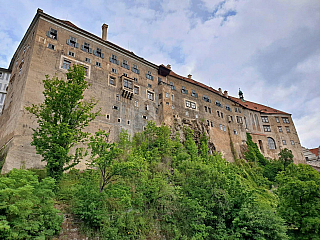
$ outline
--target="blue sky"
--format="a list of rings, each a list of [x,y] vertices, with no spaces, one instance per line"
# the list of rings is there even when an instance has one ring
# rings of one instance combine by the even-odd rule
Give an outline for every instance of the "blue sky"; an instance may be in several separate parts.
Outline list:
[[[7,67],[15,50],[36,12],[37,8],[57,18],[66,19],[86,30],[100,36],[102,23],[108,23],[108,40],[123,47],[156,64],[172,64],[172,70],[181,75],[192,74],[194,79],[216,88],[229,91],[230,95],[236,96],[239,86],[244,93],[245,98],[292,114],[302,145],[311,148],[320,146],[320,21],[320,1],[310,0],[185,0],[174,1],[170,0],[154,1],[150,0],[112,1],[95,0],[63,1],[37,1],[20,0],[10,1],[0,0],[3,11],[0,21],[0,67]]]

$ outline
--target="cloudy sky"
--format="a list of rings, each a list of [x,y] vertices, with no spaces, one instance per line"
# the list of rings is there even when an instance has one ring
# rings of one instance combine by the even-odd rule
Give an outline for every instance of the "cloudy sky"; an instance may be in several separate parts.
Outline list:
[[[320,0],[162,0],[158,1],[148,0],[120,0],[114,1],[104,0],[54,1],[0,0],[2,11],[0,19],[0,67],[7,68],[15,50],[36,13],[37,8],[59,19],[67,19],[81,28],[100,36],[102,23],[108,23],[108,40],[123,47],[156,64],[171,64],[174,72],[186,76],[191,73],[194,79],[211,86],[216,89],[228,90],[230,95],[237,96],[239,86],[244,93],[245,98],[292,114],[302,145],[312,149],[320,145]]]

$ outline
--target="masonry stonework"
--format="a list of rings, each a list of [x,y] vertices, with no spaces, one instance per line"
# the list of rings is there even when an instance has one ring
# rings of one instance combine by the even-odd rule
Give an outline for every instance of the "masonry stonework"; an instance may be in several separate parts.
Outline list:
[[[184,126],[195,127],[197,132],[202,131],[208,135],[210,149],[219,152],[229,161],[233,161],[235,157],[242,157],[242,151],[246,145],[246,132],[250,133],[264,155],[269,158],[276,158],[281,149],[287,148],[293,151],[295,163],[305,163],[299,139],[290,114],[265,106],[230,96],[226,91],[216,90],[192,79],[190,75],[186,78],[178,75],[172,71],[170,66],[156,65],[106,40],[85,31],[77,27],[70,22],[57,19],[44,13],[39,9],[13,57],[9,67],[11,77],[7,95],[0,118],[0,148],[6,155],[2,173],[8,172],[14,168],[40,168],[44,166],[39,155],[35,154],[35,148],[30,145],[32,134],[32,129],[37,126],[35,118],[25,110],[25,107],[43,102],[43,86],[42,81],[46,75],[64,78],[68,68],[74,64],[79,64],[85,67],[87,72],[86,79],[91,85],[85,93],[85,99],[95,98],[99,101],[95,110],[101,109],[101,114],[87,129],[92,133],[100,129],[110,131],[110,138],[115,141],[119,135],[121,129],[127,130],[130,135],[143,130],[149,120],[154,121],[157,125],[164,124],[176,130]],[[82,169],[86,167],[83,161],[78,167]],[[274,149],[270,142],[271,138],[274,142]],[[235,152],[230,148],[234,146]]]

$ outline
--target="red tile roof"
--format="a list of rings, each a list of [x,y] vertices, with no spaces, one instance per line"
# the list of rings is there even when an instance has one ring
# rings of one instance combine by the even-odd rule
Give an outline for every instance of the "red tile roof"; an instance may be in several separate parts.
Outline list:
[[[314,149],[310,149],[308,150],[317,156],[319,155],[319,148],[315,148]]]

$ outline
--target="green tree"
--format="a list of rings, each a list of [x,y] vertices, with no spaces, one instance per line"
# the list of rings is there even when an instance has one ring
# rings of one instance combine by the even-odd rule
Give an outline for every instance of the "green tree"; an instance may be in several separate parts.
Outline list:
[[[250,134],[248,132],[247,134],[247,142],[246,142],[248,147],[248,151],[244,152],[245,159],[246,159],[249,161],[255,162],[263,166],[267,164],[268,162],[261,153],[256,143],[254,143]]]
[[[61,224],[63,220],[63,216],[58,214],[60,212],[54,208],[54,194],[52,190],[54,188],[55,182],[53,178],[46,178],[39,182],[37,177],[33,172],[26,170],[20,170],[14,169],[7,175],[0,176],[0,239],[44,239],[59,233]]]
[[[281,151],[278,155],[279,155],[279,161],[283,163],[284,169],[285,171],[286,169],[286,168],[289,164],[293,163],[293,157],[294,157],[291,150],[289,150],[286,148],[282,150]]]
[[[309,165],[300,164],[297,166],[292,164],[287,167],[286,171],[279,173],[275,180],[279,183],[277,193],[280,199],[279,212],[284,219],[285,219],[288,226],[289,232],[293,239],[310,240],[320,240],[320,174]]]
[[[83,67],[74,65],[67,74],[67,80],[55,78],[54,76],[51,80],[47,74],[44,81],[44,89],[43,93],[45,98],[44,103],[25,108],[37,118],[38,127],[34,129],[32,145],[36,146],[36,152],[44,158],[41,160],[47,163],[46,167],[48,175],[59,181],[64,171],[73,167],[81,160],[84,154],[84,147],[76,147],[80,143],[84,143],[90,134],[84,130],[90,122],[95,119],[99,112],[91,112],[93,108],[97,103],[95,100],[85,101],[83,92],[89,87],[84,75],[85,71]],[[70,148],[74,148],[74,154],[70,153]]]

